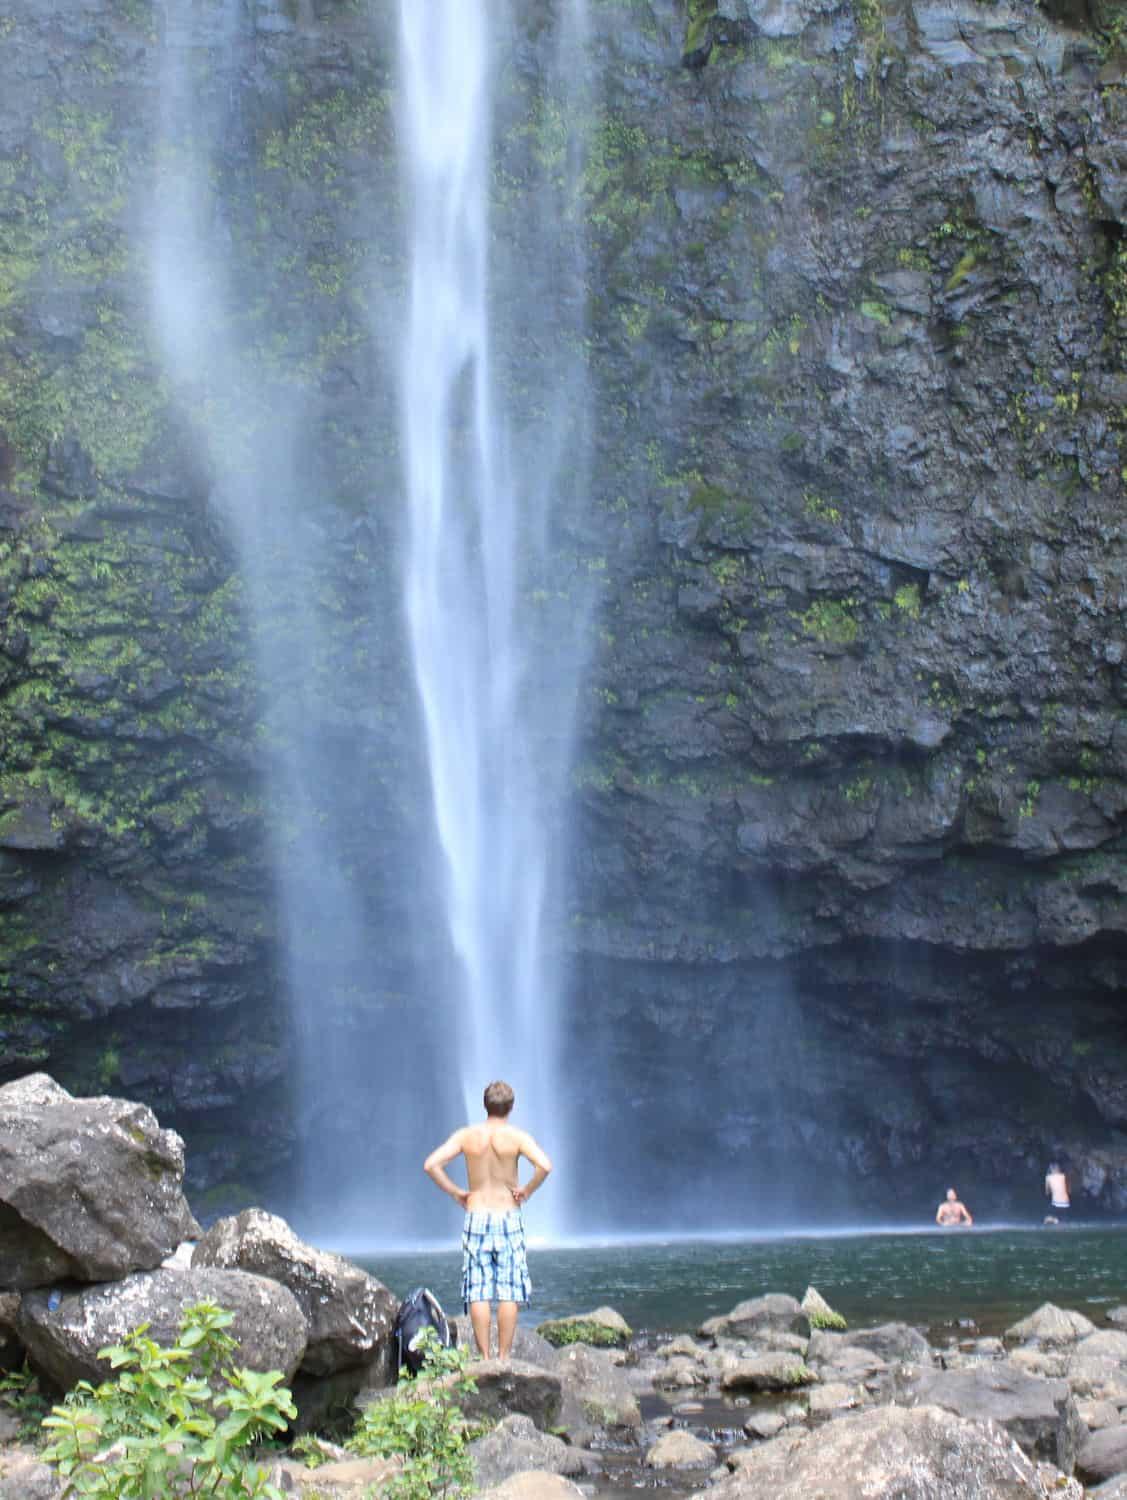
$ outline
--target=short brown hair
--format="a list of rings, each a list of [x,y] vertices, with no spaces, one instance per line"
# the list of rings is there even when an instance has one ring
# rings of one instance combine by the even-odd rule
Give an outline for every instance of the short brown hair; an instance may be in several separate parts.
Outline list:
[[[488,1115],[505,1117],[509,1114],[514,1104],[515,1096],[512,1087],[504,1081],[497,1080],[492,1082],[485,1088],[483,1098],[485,1108]]]

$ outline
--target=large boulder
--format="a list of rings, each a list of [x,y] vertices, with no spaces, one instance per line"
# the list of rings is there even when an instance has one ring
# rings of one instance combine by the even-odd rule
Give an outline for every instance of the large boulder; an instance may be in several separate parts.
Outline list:
[[[290,1289],[308,1323],[308,1343],[301,1367],[308,1375],[323,1376],[375,1362],[390,1346],[398,1302],[391,1292],[380,1282],[339,1255],[312,1247],[296,1236],[285,1220],[253,1207],[214,1224],[193,1251],[192,1266],[242,1270],[271,1279]]]
[[[1076,1472],[1085,1484],[1092,1485],[1127,1473],[1127,1425],[1121,1424],[1107,1427],[1089,1434],[1081,1441],[1076,1458]]]
[[[990,1424],[973,1422],[933,1407],[909,1409],[888,1405],[834,1420],[807,1434],[788,1429],[783,1435],[740,1454],[740,1464],[730,1477],[707,1490],[701,1500],[856,1500],[1030,1500],[1081,1500],[1081,1487],[1048,1466],[1035,1466],[1003,1431]]]
[[[484,1488],[498,1484],[513,1474],[533,1470],[571,1476],[585,1475],[595,1467],[594,1462],[587,1454],[538,1429],[530,1418],[522,1414],[514,1414],[505,1418],[491,1431],[471,1444],[469,1450],[477,1486]]]
[[[583,1492],[568,1479],[555,1473],[533,1470],[513,1474],[498,1485],[483,1491],[476,1500],[581,1500]]]
[[[991,1419],[1004,1429],[1030,1457],[1052,1463],[1069,1475],[1073,1470],[1082,1425],[1068,1383],[1034,1376],[1008,1361],[992,1361],[954,1370],[928,1369],[902,1373],[900,1384],[901,1397],[907,1404],[940,1407],[957,1415],[981,1421]]]
[[[1032,1314],[1016,1323],[1006,1330],[1005,1336],[1008,1340],[1025,1343],[1034,1341],[1041,1345],[1052,1346],[1072,1344],[1095,1332],[1095,1325],[1082,1314],[1074,1311],[1062,1309],[1050,1303],[1044,1303]]]
[[[359,1458],[344,1456],[311,1468],[290,1460],[279,1460],[268,1471],[268,1479],[284,1494],[304,1497],[308,1500],[368,1500],[384,1491],[402,1468],[402,1460],[398,1458]]]
[[[184,1146],[178,1134],[160,1128],[152,1112],[143,1105],[109,1097],[74,1098],[45,1074],[34,1074],[0,1087],[0,1289],[28,1289],[68,1279],[90,1282],[115,1280],[133,1271],[154,1268],[182,1241],[200,1233],[183,1194]]]
[[[35,1454],[26,1450],[16,1448],[0,1451],[0,1500],[58,1500],[64,1493],[65,1482],[57,1470],[42,1463]]]
[[[538,1429],[547,1430],[555,1426],[561,1410],[561,1381],[558,1374],[517,1360],[490,1360],[477,1361],[469,1368],[477,1391],[469,1394],[455,1393],[456,1403],[471,1421],[495,1422],[514,1413],[528,1416]],[[454,1392],[460,1377],[451,1375],[440,1378],[434,1385]]]
[[[279,1370],[289,1380],[300,1365],[306,1345],[306,1320],[290,1290],[266,1278],[244,1272],[201,1268],[135,1273],[118,1283],[67,1291],[53,1311],[47,1293],[37,1291],[23,1295],[18,1329],[34,1366],[63,1390],[84,1379],[99,1383],[111,1374],[107,1363],[98,1359],[98,1350],[118,1342],[141,1323],[149,1324],[148,1336],[163,1346],[174,1344],[185,1309],[198,1302],[209,1299],[235,1314],[227,1333],[237,1341],[232,1363],[260,1371]]]
[[[836,1381],[854,1384],[886,1385],[897,1367],[873,1349],[853,1342],[853,1335],[815,1330],[811,1336],[806,1353],[806,1363],[826,1382]]]
[[[571,1441],[585,1447],[594,1437],[609,1433],[626,1440],[635,1439],[642,1422],[638,1400],[628,1377],[621,1367],[613,1362],[613,1354],[578,1343],[561,1351],[555,1369],[562,1383],[563,1399],[559,1422]]]
[[[1104,1358],[1127,1365],[1127,1332],[1114,1329],[1105,1329],[1096,1331],[1081,1339],[1075,1347],[1074,1356]]]
[[[754,1340],[770,1331],[797,1334],[805,1338],[810,1332],[809,1321],[799,1302],[793,1297],[783,1294],[768,1294],[738,1303],[729,1313],[710,1318],[699,1328],[699,1336],[708,1339]]]
[[[931,1365],[934,1361],[934,1354],[926,1338],[917,1330],[906,1324],[893,1322],[869,1328],[851,1330],[846,1337],[846,1341],[850,1346],[866,1350],[888,1363],[924,1365]]]
[[[727,1391],[773,1392],[797,1389],[816,1382],[818,1378],[798,1354],[769,1353],[749,1359],[739,1360],[723,1371],[720,1384]]]

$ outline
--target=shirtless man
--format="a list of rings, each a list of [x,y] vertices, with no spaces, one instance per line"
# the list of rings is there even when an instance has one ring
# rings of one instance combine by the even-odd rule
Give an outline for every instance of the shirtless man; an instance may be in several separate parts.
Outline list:
[[[973,1218],[965,1206],[958,1199],[956,1191],[953,1187],[948,1189],[945,1201],[940,1204],[936,1213],[936,1224],[945,1227],[953,1227],[962,1225],[973,1226]]]
[[[1058,1223],[1067,1222],[1070,1215],[1070,1197],[1066,1174],[1055,1160],[1049,1165],[1045,1179],[1045,1191],[1051,1202],[1051,1219]]]
[[[514,1101],[513,1089],[504,1081],[494,1081],[484,1089],[485,1122],[459,1128],[425,1160],[424,1170],[438,1186],[466,1210],[463,1229],[463,1302],[470,1316],[475,1340],[483,1358],[489,1355],[491,1303],[496,1300],[499,1357],[507,1360],[511,1351],[520,1305],[528,1302],[531,1293],[521,1207],[544,1182],[551,1171],[551,1162],[531,1135],[507,1123]],[[444,1169],[459,1154],[465,1158],[469,1188],[461,1189]],[[535,1168],[532,1177],[521,1187],[518,1178],[518,1163],[522,1156]]]

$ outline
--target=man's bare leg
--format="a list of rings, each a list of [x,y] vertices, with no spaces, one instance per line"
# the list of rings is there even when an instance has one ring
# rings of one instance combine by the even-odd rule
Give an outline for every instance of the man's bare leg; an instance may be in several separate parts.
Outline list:
[[[491,1305],[488,1301],[470,1303],[470,1314],[471,1324],[477,1346],[482,1358],[489,1359]]]
[[[515,1302],[498,1302],[497,1314],[499,1358],[504,1360],[509,1357],[513,1342],[518,1321],[519,1305]]]

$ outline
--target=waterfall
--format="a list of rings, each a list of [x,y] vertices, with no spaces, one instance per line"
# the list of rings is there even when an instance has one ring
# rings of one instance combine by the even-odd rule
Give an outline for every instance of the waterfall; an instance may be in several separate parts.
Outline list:
[[[491,256],[490,200],[495,83],[508,15],[498,0],[400,0],[402,154],[409,213],[409,310],[401,360],[402,433],[409,518],[404,587],[411,650],[424,727],[436,829],[443,856],[447,929],[462,970],[456,1034],[466,1117],[480,1116],[482,1086],[499,1076],[515,1085],[519,1115],[559,1157],[567,1134],[560,1088],[560,974],[546,950],[545,922],[559,876],[559,811],[575,677],[582,651],[582,607],[562,627],[572,632],[570,650],[554,651],[545,638],[545,583],[552,575],[549,519],[561,500],[561,434],[574,435],[583,399],[566,341],[576,324],[559,280],[577,269],[559,249],[571,241],[561,218],[568,188],[530,184],[527,211],[540,217],[539,234],[501,272]],[[516,434],[514,414],[498,396],[494,345],[499,334],[545,364],[540,377],[552,391],[549,425]],[[582,55],[583,7],[569,6],[557,40],[573,69]],[[494,294],[503,275],[508,277],[505,323]]]
[[[358,1045],[346,1012],[371,990],[378,969],[361,892],[352,874],[355,808],[349,789],[360,781],[365,734],[347,720],[347,704],[325,662],[360,658],[363,643],[341,649],[318,599],[337,566],[331,539],[317,512],[327,499],[310,465],[321,397],[300,372],[265,357],[249,313],[256,276],[263,281],[273,250],[253,221],[251,133],[240,119],[247,58],[253,54],[255,16],[240,0],[167,0],[163,8],[158,86],[158,141],[148,249],[153,325],[175,395],[188,415],[211,474],[211,505],[234,547],[240,596],[254,650],[255,690],[260,700],[257,755],[262,773],[279,941],[277,967],[294,1060],[282,1106],[293,1110],[298,1179],[286,1197],[288,1210],[311,1230],[338,1236],[370,1214],[374,1163],[356,1159],[356,1139],[373,1131],[372,1050]],[[305,332],[295,314],[287,333],[298,347]]]
[[[517,51],[506,7],[491,0],[441,0],[401,5],[398,82],[404,259],[386,274],[399,206],[370,188],[332,198],[340,237],[366,235],[373,256],[352,290],[373,303],[373,343],[382,349],[399,275],[409,282],[409,306],[394,320],[404,508],[402,597],[373,555],[397,475],[375,436],[389,401],[374,362],[357,355],[372,407],[366,512],[339,508],[323,433],[334,399],[302,363],[326,326],[294,296],[308,183],[271,177],[275,221],[263,209],[262,122],[243,117],[263,55],[258,9],[239,0],[163,0],[154,104],[158,148],[147,235],[153,327],[168,379],[211,473],[211,503],[233,546],[260,696],[259,747],[278,928],[280,1002],[288,1009],[294,1063],[287,1082],[299,1169],[293,1193],[279,1203],[310,1236],[339,1245],[422,1238],[449,1215],[418,1170],[426,1150],[463,1118],[480,1115],[483,1084],[502,1075],[517,1088],[519,1117],[559,1159],[567,1136],[559,1084],[561,966],[548,937],[561,887],[563,799],[587,604],[582,568],[557,547],[583,489],[582,270],[574,210],[575,143],[567,141],[540,173],[522,115],[570,89],[553,61],[509,92],[506,142],[497,137],[498,72]],[[497,245],[489,203],[496,151],[516,153],[525,179],[509,214],[520,241]],[[565,0],[555,34],[557,56],[580,68],[584,0]],[[425,755],[413,756],[414,702],[405,689],[412,667]],[[518,402],[498,399],[499,370],[526,391]],[[433,799],[433,834],[425,816],[428,785]]]

